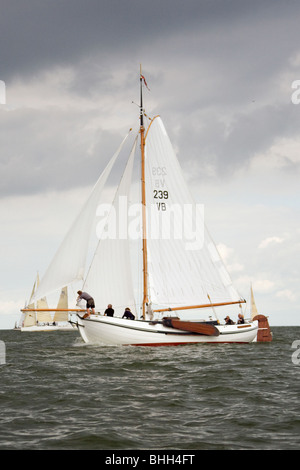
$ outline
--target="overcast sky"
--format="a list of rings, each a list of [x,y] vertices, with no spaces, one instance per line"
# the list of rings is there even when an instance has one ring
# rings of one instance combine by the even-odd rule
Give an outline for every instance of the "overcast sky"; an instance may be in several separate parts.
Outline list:
[[[37,270],[42,275],[79,208],[98,176],[128,130],[138,119],[139,67],[141,62],[150,90],[145,95],[145,109],[150,116],[161,115],[197,202],[204,204],[206,222],[213,238],[221,252],[236,287],[245,298],[249,298],[249,288],[252,281],[259,311],[269,316],[271,325],[299,325],[300,279],[300,105],[292,102],[293,82],[300,79],[300,3],[296,1],[193,0],[0,0],[0,78],[6,86],[6,104],[0,99],[0,161],[1,173],[0,196],[1,224],[0,328],[13,324],[30,293]]]

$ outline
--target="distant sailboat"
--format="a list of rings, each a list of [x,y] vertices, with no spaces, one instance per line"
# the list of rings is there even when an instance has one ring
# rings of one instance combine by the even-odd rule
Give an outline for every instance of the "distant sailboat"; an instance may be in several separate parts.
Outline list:
[[[251,284],[250,290],[250,294],[251,298],[250,301],[250,317],[252,321],[257,314],[258,316],[258,311],[255,302],[254,295],[252,286]]]
[[[64,330],[70,331],[75,329],[69,322],[68,305],[68,298],[67,287],[62,288],[58,304],[56,309],[50,309],[46,297],[42,297],[36,301],[36,306],[33,300],[37,289],[40,283],[38,272],[32,291],[28,305],[23,309],[21,318],[19,328],[22,332],[28,332]]]
[[[145,127],[142,90],[144,77],[140,73],[140,125],[125,170],[110,207],[110,211],[99,232],[99,240],[87,272],[85,271],[90,233],[107,179],[125,143],[127,136],[104,170],[78,216],[71,227],[43,278],[34,297],[41,297],[54,290],[81,280],[83,286],[81,290],[89,292],[95,300],[96,308],[102,312],[84,319],[79,312],[71,322],[77,327],[84,342],[118,345],[135,345],[152,346],[203,343],[248,343],[256,340],[259,322],[255,320],[244,324],[221,324],[218,318],[212,319],[216,309],[228,308],[245,302],[236,290],[217,250],[204,224],[202,216],[200,230],[196,232],[196,239],[191,240],[190,234],[177,233],[179,228],[193,227],[201,215],[190,193],[164,126],[159,116],[152,118],[146,131]],[[139,223],[141,227],[141,257],[132,255],[132,241],[129,234],[128,208],[124,207],[124,202],[129,200],[135,153],[138,136],[140,142],[141,199]],[[108,303],[114,303],[115,315],[111,317],[103,314]],[[132,320],[121,317],[126,307],[130,308],[136,319]],[[141,296],[136,293],[136,282],[133,273],[137,273],[142,285]],[[184,223],[174,223],[170,216],[184,215]],[[113,226],[115,237],[107,236],[108,228]],[[165,228],[173,227],[172,236],[167,236]],[[142,261],[139,271],[139,257]]]

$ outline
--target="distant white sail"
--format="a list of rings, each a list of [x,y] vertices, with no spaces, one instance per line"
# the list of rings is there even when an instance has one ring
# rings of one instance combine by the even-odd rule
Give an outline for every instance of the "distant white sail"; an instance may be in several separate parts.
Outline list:
[[[28,327],[35,326],[36,324],[36,313],[34,312],[27,312],[25,315],[25,317],[22,323],[24,327]]]
[[[25,326],[31,326],[35,325],[37,321],[46,322],[53,321],[49,312],[45,310],[46,311],[40,311],[36,312],[32,311],[28,312],[23,312],[21,320],[21,324]],[[29,303],[25,308],[32,309],[49,309],[46,297],[40,299],[36,301],[36,306],[33,300],[35,293],[39,286],[40,283],[39,274],[38,272],[34,283],[30,298]]]
[[[251,294],[250,309],[251,320],[253,320],[256,315],[258,315],[258,311],[255,302],[253,290],[251,285],[250,290]]]
[[[44,298],[37,300],[36,307],[38,309],[46,309],[43,311],[37,311],[36,314],[37,321],[42,322],[52,322],[52,319],[50,311],[45,310],[49,308],[48,303],[46,297],[42,297]]]
[[[68,321],[68,312],[58,311],[58,309],[68,309],[68,288],[64,287],[61,291],[59,299],[57,306],[57,309],[54,314],[53,321],[57,322],[62,321]]]
[[[34,309],[35,306],[33,300],[34,295],[37,288],[38,287],[39,279],[38,273],[37,272],[37,277],[34,283],[31,294],[29,302],[27,306],[27,308]]]

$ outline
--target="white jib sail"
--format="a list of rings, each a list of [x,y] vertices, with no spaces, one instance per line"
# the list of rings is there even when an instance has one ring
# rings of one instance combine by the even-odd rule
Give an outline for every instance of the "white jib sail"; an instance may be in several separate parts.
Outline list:
[[[202,207],[195,204],[185,181],[179,164],[161,119],[157,116],[152,123],[146,138],[146,199],[148,215],[147,221],[149,288],[151,300],[153,304],[169,307],[205,304],[209,303],[208,294],[212,303],[236,301],[240,300],[240,296],[233,286],[231,280],[215,246],[205,227]]]
[[[97,234],[100,239],[84,283],[83,290],[89,292],[94,298],[97,311],[104,312],[108,304],[112,304],[115,311],[115,315],[121,316],[127,306],[136,316],[134,294],[129,249],[130,238],[129,240],[127,223],[128,205],[130,190],[133,165],[136,146],[136,139],[133,148],[131,152],[123,175],[115,196],[113,203],[107,212],[107,217],[104,217],[99,223]],[[97,213],[104,215],[103,208],[99,207]]]
[[[34,299],[38,299],[49,293],[55,292],[77,280],[83,280],[90,237],[90,232],[89,227],[91,227],[96,214],[96,209],[99,203],[100,196],[108,177],[115,162],[129,134],[123,140],[120,146],[109,162],[99,178],[85,204],[64,239],[41,281],[39,286],[34,295]]]

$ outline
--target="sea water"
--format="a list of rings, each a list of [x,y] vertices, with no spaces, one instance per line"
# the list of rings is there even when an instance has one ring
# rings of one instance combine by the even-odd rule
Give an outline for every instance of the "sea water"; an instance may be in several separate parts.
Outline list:
[[[0,339],[3,353],[0,368],[0,450],[84,450],[123,449],[186,450],[187,456],[198,450],[271,450],[275,449],[294,450],[300,445],[300,412],[299,389],[300,363],[300,327],[273,327],[273,342],[269,343],[207,345],[203,344],[172,347],[119,347],[85,345],[77,332],[26,333],[10,330],[0,330]]]

